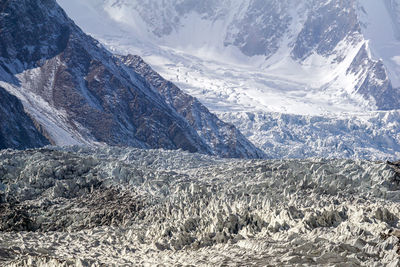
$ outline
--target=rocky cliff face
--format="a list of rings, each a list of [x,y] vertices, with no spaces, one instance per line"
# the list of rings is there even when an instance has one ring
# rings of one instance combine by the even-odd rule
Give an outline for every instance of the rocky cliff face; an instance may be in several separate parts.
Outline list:
[[[231,124],[228,124],[220,120],[217,116],[213,114],[195,98],[185,93],[172,83],[164,79],[138,56],[127,55],[121,58],[122,62],[131,69],[134,73],[138,73],[142,75],[150,85],[159,92],[165,101],[174,108],[175,111],[188,121],[191,126],[196,130],[199,135],[217,154],[225,157],[238,158],[257,158],[264,157],[264,153],[258,149],[244,137],[236,127]]]
[[[67,16],[54,0],[41,1],[35,0],[25,0],[23,1],[1,1],[0,64],[0,82],[6,90],[20,98],[27,111],[43,128],[52,143],[63,145],[101,142],[113,145],[125,145],[146,148],[182,149],[194,152],[217,154],[198,134],[194,128],[164,100],[162,96],[139,74],[130,70],[95,40],[84,33]],[[254,154],[245,152],[239,155],[228,151],[225,155],[245,156]]]
[[[36,147],[40,147],[49,144],[48,140],[36,129],[34,123],[31,119],[25,112],[21,103],[15,96],[10,95],[7,91],[0,87],[0,149],[10,148],[21,149]]]

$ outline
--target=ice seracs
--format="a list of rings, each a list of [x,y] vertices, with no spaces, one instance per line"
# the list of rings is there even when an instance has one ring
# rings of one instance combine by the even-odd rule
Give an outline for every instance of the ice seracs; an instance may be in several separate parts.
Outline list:
[[[358,121],[375,121],[390,142],[394,141],[394,147],[398,147],[398,135],[383,121],[383,112],[376,110],[395,110],[400,108],[398,82],[396,77],[398,6],[397,1],[325,1],[315,0],[293,1],[236,1],[232,0],[222,1],[192,2],[168,0],[162,6],[156,1],[100,1],[82,4],[78,1],[59,1],[76,22],[119,54],[137,54],[142,56],[153,68],[186,92],[198,98],[205,106],[225,119],[232,118],[231,122],[241,129],[245,129],[267,140],[271,132],[261,136],[256,128],[248,128],[252,123],[240,115],[246,112],[267,114],[267,120],[277,113],[287,114],[295,119],[297,115],[312,116],[308,129],[315,131],[314,138],[304,147],[307,155],[326,157],[316,144],[325,134],[314,122],[325,116],[325,122],[334,125],[343,120],[347,121],[349,129],[358,127]],[[378,155],[380,159],[395,158],[399,151],[379,147],[379,142],[369,137],[367,143],[363,142],[364,152],[359,154],[357,136],[351,137],[354,132],[350,130],[341,132],[339,137],[328,133],[330,139],[342,139],[350,154],[340,152],[336,147],[331,147],[332,156],[376,158],[373,154]],[[88,18],[81,16],[78,10],[83,5],[91,10],[90,15],[93,21],[105,21],[116,30],[111,31],[86,22]],[[277,142],[273,145],[282,152],[287,145]],[[362,136],[370,136],[366,129],[360,132]],[[264,152],[268,155],[271,151],[264,146]],[[387,116],[393,116],[396,112],[389,111]],[[263,124],[274,123],[265,120]],[[256,29],[250,32],[246,29]]]
[[[355,266],[397,266],[399,262],[399,230],[400,195],[399,164],[356,160],[241,160],[215,158],[203,155],[177,151],[129,149],[110,147],[94,148],[72,147],[65,148],[49,147],[45,149],[22,151],[0,151],[0,264],[15,266],[43,265],[62,266],[66,264],[113,265],[150,265],[162,263],[166,265],[222,265],[228,262],[235,265],[307,265],[330,266],[336,264]]]

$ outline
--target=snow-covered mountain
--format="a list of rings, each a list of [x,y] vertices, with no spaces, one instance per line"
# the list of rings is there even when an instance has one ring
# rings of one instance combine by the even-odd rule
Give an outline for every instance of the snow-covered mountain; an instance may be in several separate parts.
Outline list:
[[[369,40],[382,39],[375,35],[375,18],[386,14],[376,14],[376,8],[390,9],[385,1],[323,1],[319,0],[285,1],[278,0],[258,1],[254,0],[240,1],[235,0],[217,1],[192,1],[170,0],[161,2],[153,0],[141,1],[108,0],[104,1],[89,1],[81,4],[60,0],[73,17],[88,31],[107,40],[112,29],[108,32],[99,24],[95,26],[86,25],[74,11],[84,5],[99,17],[107,16],[111,24],[119,26],[114,36],[121,32],[130,33],[132,39],[144,43],[148,42],[172,48],[198,56],[204,51],[217,60],[235,59],[261,70],[271,75],[276,75],[307,86],[304,91],[319,89],[348,101],[354,101],[359,105],[366,101],[369,109],[392,109],[400,107],[400,101],[392,98],[400,92],[394,89],[380,54],[375,57],[371,55]],[[373,50],[380,49],[382,44],[372,42]],[[222,51],[227,58],[215,55]],[[396,73],[391,68],[389,73]],[[96,17],[90,19],[96,21]]]
[[[349,122],[349,129],[357,126],[356,121],[385,117],[384,111],[400,109],[399,55],[400,39],[400,0],[333,0],[329,1],[315,0],[290,1],[272,0],[223,0],[194,1],[186,0],[146,1],[130,0],[58,0],[75,21],[86,31],[100,39],[111,49],[123,54],[131,53],[140,55],[165,77],[201,101],[210,109],[225,119],[230,117],[235,125],[243,131],[250,124],[240,115],[247,111],[256,114],[265,113],[267,119],[277,113],[300,115],[306,120],[310,116],[316,116],[314,121],[325,120],[325,124],[344,119]],[[372,141],[365,144],[367,158],[374,157],[372,150],[382,152],[380,158],[398,157],[400,151],[380,148]],[[311,123],[315,138],[305,148],[308,155],[323,156],[313,144],[327,136]],[[378,119],[377,123],[386,129],[384,140],[390,139],[400,145],[400,136],[386,127],[385,121]],[[334,149],[333,157],[357,157],[357,154]],[[356,152],[357,136],[346,140],[345,146]],[[258,140],[263,138],[255,128],[246,130],[259,135]],[[329,137],[339,139],[332,130]],[[271,142],[279,149],[281,143]],[[270,149],[263,149],[268,155]],[[383,146],[391,146],[389,141]],[[267,132],[264,141],[271,132]],[[255,143],[261,147],[264,143]]]
[[[232,130],[223,136],[218,127],[210,129],[207,133],[213,138],[204,138],[203,134],[195,129],[183,115],[179,114],[175,107],[165,101],[163,97],[146,78],[122,62],[122,60],[105,49],[98,41],[87,35],[70,19],[54,0],[45,1],[33,0],[13,1],[1,1],[0,29],[0,86],[19,99],[36,125],[51,143],[61,145],[106,143],[112,145],[125,145],[146,148],[182,149],[194,152],[218,155],[225,157],[245,157],[256,158],[263,157],[263,153],[248,141],[236,128],[221,121],[202,106],[197,106],[200,119],[214,117],[213,123]],[[188,96],[175,89],[176,93],[183,97]]]

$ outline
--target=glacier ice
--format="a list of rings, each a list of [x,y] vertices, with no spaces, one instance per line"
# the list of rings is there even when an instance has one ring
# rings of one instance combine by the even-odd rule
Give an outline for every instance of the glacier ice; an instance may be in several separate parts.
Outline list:
[[[397,160],[400,156],[400,126],[399,121],[400,115],[399,111],[390,111],[388,112],[371,112],[363,114],[349,114],[314,116],[287,114],[260,112],[223,112],[219,114],[222,120],[233,123],[250,141],[260,148],[271,158],[306,158],[311,157],[334,158],[344,158],[378,160]]]
[[[0,152],[0,180],[2,184],[0,208],[0,263],[9,266],[50,265],[54,266],[77,265],[152,265],[156,264],[205,266],[210,265],[299,265],[396,266],[399,262],[399,237],[400,191],[399,164],[358,160],[329,160],[319,159],[297,160],[251,160],[223,159],[177,151],[108,147],[96,148],[74,147],[48,147],[43,149],[20,151],[6,150]]]

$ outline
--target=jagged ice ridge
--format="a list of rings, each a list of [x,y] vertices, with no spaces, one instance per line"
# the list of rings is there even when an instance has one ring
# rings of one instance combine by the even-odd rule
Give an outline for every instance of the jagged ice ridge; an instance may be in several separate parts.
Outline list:
[[[357,160],[229,160],[176,151],[114,148],[50,147],[42,149],[21,151],[6,150],[0,152],[0,255],[1,263],[10,266],[49,265],[56,266],[79,265],[153,265],[161,262],[167,265],[184,264],[200,266],[227,264],[284,265],[301,264],[323,266],[342,264],[349,266],[397,266],[400,262],[399,253],[400,173],[398,164]]]

